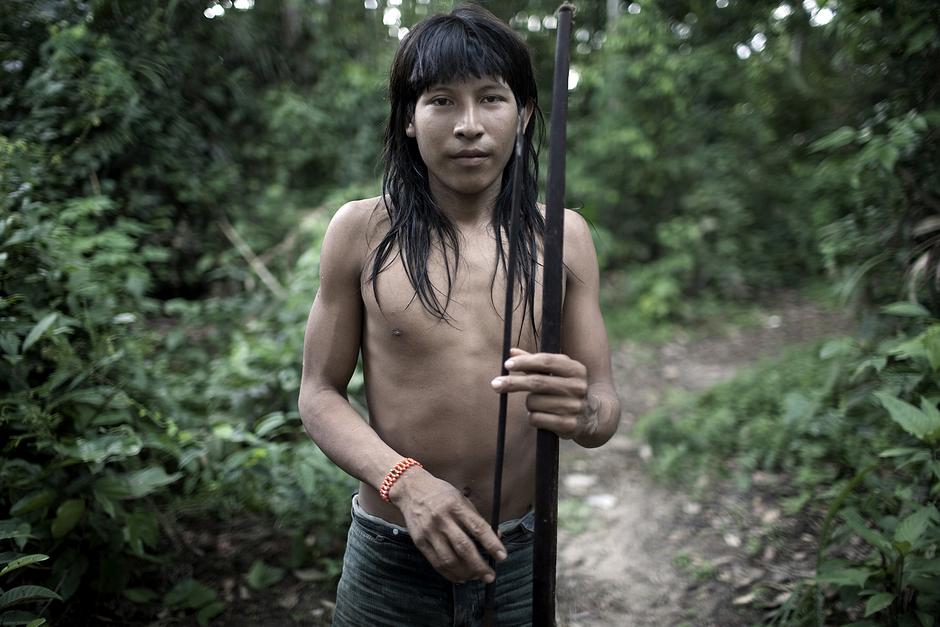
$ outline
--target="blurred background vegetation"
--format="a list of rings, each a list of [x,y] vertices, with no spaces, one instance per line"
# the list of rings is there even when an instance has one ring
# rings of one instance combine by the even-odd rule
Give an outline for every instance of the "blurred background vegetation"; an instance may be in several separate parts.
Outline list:
[[[441,0],[215,0],[144,3],[119,0],[6,0],[0,8],[0,616],[2,624],[87,624],[210,620],[231,610],[216,583],[227,568],[257,591],[290,580],[312,595],[335,584],[353,484],[303,435],[296,409],[304,322],[317,287],[318,246],[331,212],[348,199],[377,193],[388,62],[409,24],[452,5]],[[940,612],[940,409],[940,134],[940,12],[933,0],[642,0],[581,2],[575,25],[570,94],[568,201],[593,222],[604,276],[604,314],[613,337],[650,341],[785,289],[822,294],[857,317],[857,333],[794,353],[697,398],[685,399],[642,419],[639,431],[657,453],[654,471],[664,477],[726,472],[729,458],[740,468],[793,473],[788,514],[820,517],[818,572],[768,619],[783,624],[864,621],[929,626]],[[516,28],[530,43],[547,108],[554,46],[554,0],[493,0],[481,2]],[[211,562],[205,550],[234,528],[263,552],[240,551],[224,564]],[[357,375],[349,391],[356,400],[362,383]]]

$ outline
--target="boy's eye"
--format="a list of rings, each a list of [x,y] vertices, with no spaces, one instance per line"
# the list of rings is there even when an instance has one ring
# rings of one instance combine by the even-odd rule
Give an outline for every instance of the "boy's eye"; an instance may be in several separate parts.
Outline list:
[[[449,98],[441,97],[435,97],[430,100],[431,104],[438,106],[444,106],[450,103]]]
[[[483,98],[484,103],[492,103],[503,102],[506,100],[503,96],[497,95],[488,95]]]

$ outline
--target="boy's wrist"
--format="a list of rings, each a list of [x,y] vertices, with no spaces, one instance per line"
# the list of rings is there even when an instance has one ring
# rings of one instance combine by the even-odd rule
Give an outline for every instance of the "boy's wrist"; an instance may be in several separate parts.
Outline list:
[[[412,496],[417,485],[419,485],[428,473],[422,465],[413,465],[404,472],[401,475],[388,490],[388,502],[396,506],[407,500]]]
[[[395,486],[402,476],[414,468],[422,468],[421,463],[414,459],[409,457],[404,457],[399,460],[385,475],[379,487],[378,491],[381,499],[386,502],[391,502],[390,495],[390,490]]]

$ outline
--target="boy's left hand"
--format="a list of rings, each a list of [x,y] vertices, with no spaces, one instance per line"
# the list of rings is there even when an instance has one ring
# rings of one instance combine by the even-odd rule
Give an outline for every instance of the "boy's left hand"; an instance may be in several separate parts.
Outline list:
[[[530,424],[535,427],[551,431],[566,439],[576,439],[594,432],[597,427],[597,407],[593,406],[588,394],[587,369],[583,364],[563,354],[530,353],[514,347],[505,365],[510,375],[495,378],[491,384],[498,393],[528,391],[526,402]]]

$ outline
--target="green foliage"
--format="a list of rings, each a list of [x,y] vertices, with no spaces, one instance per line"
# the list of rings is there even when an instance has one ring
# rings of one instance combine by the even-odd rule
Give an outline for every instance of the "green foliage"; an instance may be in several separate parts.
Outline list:
[[[799,141],[825,120],[791,115],[793,106],[811,106],[812,96],[801,92],[788,72],[790,36],[770,15],[776,4],[739,3],[723,10],[707,3],[637,3],[641,10],[621,15],[592,64],[584,68],[580,86],[572,95],[571,180],[572,196],[585,206],[585,213],[614,235],[616,243],[607,254],[609,262],[629,263],[632,281],[624,298],[651,320],[695,318],[688,299],[705,294],[741,298],[820,270],[815,228],[831,221],[828,211],[812,211],[801,196],[807,158]],[[767,52],[743,61],[732,50],[742,40],[744,23],[767,35]]]
[[[797,349],[783,359],[770,361],[698,396],[678,400],[643,417],[637,426],[638,433],[651,444],[656,454],[652,462],[654,471],[665,478],[676,480],[705,473],[716,468],[736,474],[746,483],[755,469],[767,471],[813,469],[813,472],[798,473],[797,484],[807,487],[818,485],[831,477],[831,463],[847,455],[858,444],[855,438],[845,439],[846,433],[830,420],[818,419],[819,407],[824,391],[808,396],[805,390],[812,389],[817,382],[831,376],[827,364],[818,361],[811,349]]]
[[[695,398],[682,400],[643,418],[637,429],[654,448],[653,469],[674,481],[719,470],[739,477],[746,486],[755,469],[785,474],[791,478],[787,486],[777,486],[778,495],[796,509],[829,509],[820,534],[818,574],[791,604],[778,612],[783,624],[800,624],[804,621],[829,622],[847,617],[876,615],[892,622],[934,615],[940,608],[936,585],[940,568],[934,556],[940,543],[940,515],[936,512],[940,491],[940,465],[937,460],[940,437],[940,394],[932,340],[940,330],[938,320],[921,316],[907,332],[875,342],[859,342],[849,338],[829,341],[817,351],[800,350],[742,375]],[[861,558],[850,558],[852,537],[862,538],[870,550]],[[824,590],[835,588],[837,601],[825,602]],[[899,305],[893,311],[910,312]]]
[[[198,624],[205,626],[215,616],[221,613],[224,609],[224,603],[218,600],[216,592],[211,588],[193,579],[184,579],[175,585],[163,598],[163,607],[174,609],[195,610]]]
[[[20,551],[32,545],[57,556],[54,568],[42,577],[67,600],[89,584],[101,592],[116,593],[163,561],[166,554],[160,522],[168,510],[198,504],[202,511],[234,514],[245,508],[267,514],[293,530],[315,525],[335,530],[347,516],[350,483],[310,441],[298,433],[296,406],[298,360],[309,296],[316,288],[316,252],[303,254],[287,283],[289,298],[279,303],[257,301],[243,331],[208,334],[202,343],[186,337],[196,326],[229,323],[246,303],[211,301],[188,308],[170,300],[163,309],[180,317],[166,333],[145,328],[139,321],[157,307],[133,287],[149,277],[141,256],[134,254],[134,236],[142,230],[129,221],[120,221],[101,235],[90,218],[107,216],[113,205],[96,198],[70,201],[62,208],[29,196],[31,212],[10,212],[2,250],[7,256],[0,276],[5,294],[2,332],[4,355],[0,368],[12,389],[4,396],[0,424],[6,435],[0,473],[3,500],[11,514],[2,543],[14,543]],[[221,610],[218,600],[197,605],[164,602],[172,609],[193,610],[201,622]],[[324,229],[325,217],[314,217],[303,232],[316,244]],[[324,533],[320,551],[330,544],[331,533]]]
[[[62,597],[54,591],[42,586],[30,585],[22,585],[9,589],[0,588],[0,624],[7,625],[27,625],[31,627],[37,627],[46,623],[45,619],[37,616],[35,612],[9,608],[23,604],[35,604],[39,602],[49,603],[54,600],[61,601]],[[7,584],[4,576],[11,572],[48,560],[49,556],[42,554],[20,554],[16,552],[5,552],[0,555],[0,583]],[[11,536],[10,532],[22,528],[19,524],[9,521],[0,521],[0,539],[7,539]]]
[[[171,539],[180,519],[258,513],[297,538],[316,528],[317,545],[294,562],[324,560],[335,550],[353,486],[300,431],[296,406],[304,322],[317,285],[318,250],[329,208],[373,193],[385,109],[384,72],[397,41],[382,12],[343,2],[267,2],[207,19],[205,3],[8,1],[0,15],[0,381],[0,506],[10,512],[0,526],[4,595],[25,600],[43,584],[80,612],[114,597],[194,615],[204,625],[223,608],[212,586],[187,577],[166,591],[159,572],[180,556]],[[927,316],[938,316],[937,111],[933,74],[939,48],[932,4],[840,2],[832,25],[813,28],[799,8],[787,19],[772,17],[779,1],[716,3],[644,1],[609,23],[602,3],[584,3],[578,17],[573,61],[583,80],[571,94],[570,196],[597,225],[602,263],[624,270],[608,305],[631,310],[620,319],[624,330],[691,320],[728,297],[740,298],[826,272],[868,316],[864,335],[825,346],[822,359],[804,351],[681,406],[685,415],[643,422],[664,475],[698,472],[722,458],[743,482],[755,468],[794,473],[793,510],[818,498],[833,505],[824,569],[790,607],[816,613],[817,590],[836,585],[859,619],[932,611],[932,597],[917,586],[933,566],[936,496],[925,451],[935,449],[940,332]],[[545,21],[557,2],[513,0],[491,6],[530,42],[546,106],[554,38]],[[872,560],[838,563],[849,535],[873,535]],[[269,290],[232,242],[229,224],[281,286]],[[246,576],[256,589],[271,585],[282,566],[258,562]],[[401,3],[402,27],[450,2]],[[890,309],[905,320],[875,315],[905,289],[920,302]],[[742,60],[733,51],[760,32],[767,46]],[[52,618],[59,605],[34,597],[23,605]],[[16,607],[3,621],[30,624],[34,613]],[[352,403],[361,402],[361,376],[350,385]]]
[[[319,543],[291,558],[294,567],[331,556],[347,513],[352,481],[334,467],[300,430],[296,407],[304,319],[317,286],[318,247],[328,216],[318,210],[298,228],[300,208],[331,200],[328,193],[371,175],[384,108],[377,74],[366,72],[390,51],[382,46],[340,51],[329,43],[343,36],[321,23],[334,9],[317,5],[289,18],[302,26],[290,49],[280,49],[284,14],[263,7],[212,23],[201,15],[206,6],[191,2],[145,5],[14,1],[2,12],[0,140],[0,375],[6,385],[0,401],[0,507],[8,511],[0,543],[9,564],[2,580],[10,599],[40,582],[57,592],[73,612],[96,611],[94,598],[110,604],[120,591],[134,603],[161,603],[174,612],[192,612],[203,625],[224,607],[213,591],[192,581],[165,594],[147,593],[181,549],[170,542],[181,517],[236,515],[246,509],[260,513],[289,534],[302,537],[315,525]],[[267,261],[286,287],[280,300],[251,290],[253,276],[218,226],[228,217],[256,250],[268,248],[292,233]],[[307,51],[346,65],[340,73],[301,61]],[[51,557],[52,568],[27,568],[40,553]],[[3,620],[27,621],[22,612]],[[44,616],[59,607],[45,604]]]

